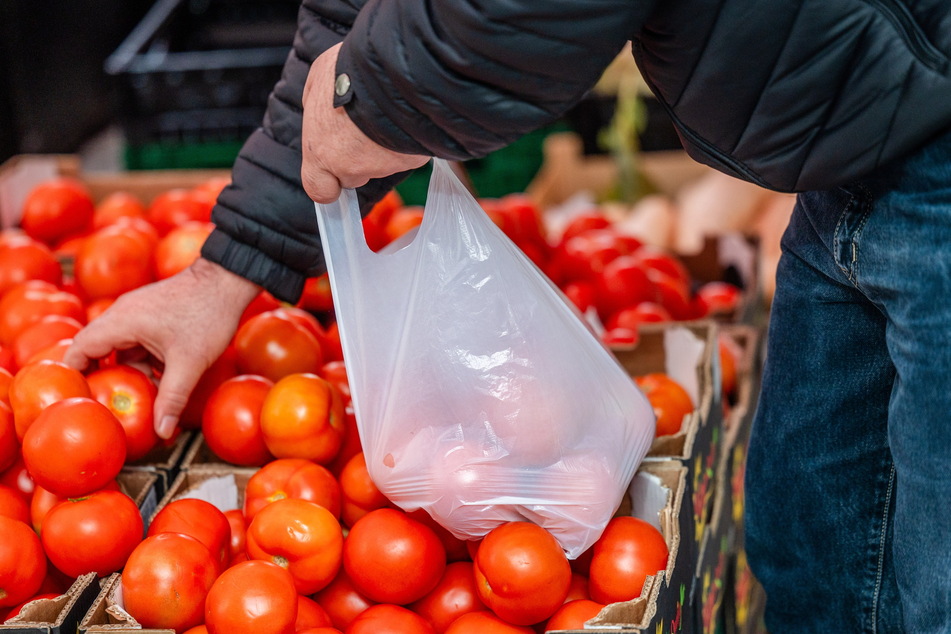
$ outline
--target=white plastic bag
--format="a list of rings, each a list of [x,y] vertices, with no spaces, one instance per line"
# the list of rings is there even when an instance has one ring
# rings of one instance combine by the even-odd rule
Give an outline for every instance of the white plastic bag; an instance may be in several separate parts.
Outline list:
[[[435,160],[423,220],[413,240],[393,252],[374,253],[366,246],[355,192],[346,189],[336,203],[316,207],[357,422],[370,476],[388,498],[407,511],[423,508],[460,539],[477,539],[504,521],[529,520],[548,529],[573,559],[599,538],[654,437],[654,416],[647,399],[556,288],[486,215],[444,161]]]

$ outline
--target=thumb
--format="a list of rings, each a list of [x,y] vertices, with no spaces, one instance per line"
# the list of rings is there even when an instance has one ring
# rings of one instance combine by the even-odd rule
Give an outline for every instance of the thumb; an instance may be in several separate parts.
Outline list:
[[[191,394],[203,374],[203,369],[192,362],[170,358],[166,362],[158,387],[154,408],[155,431],[160,438],[167,439],[171,438],[177,426]]]

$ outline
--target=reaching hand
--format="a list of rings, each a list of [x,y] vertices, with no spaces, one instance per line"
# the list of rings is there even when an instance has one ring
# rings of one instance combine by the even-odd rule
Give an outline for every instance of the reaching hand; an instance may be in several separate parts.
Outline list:
[[[199,259],[191,267],[172,277],[140,288],[119,297],[111,307],[77,334],[64,359],[67,364],[83,371],[92,360],[104,357],[116,350],[142,349],[163,367],[154,410],[156,433],[163,438],[171,437],[193,389],[204,372],[224,352],[236,329],[242,312],[260,290],[258,286],[206,260]]]
[[[321,203],[331,203],[339,197],[342,188],[354,188],[364,185],[372,178],[379,178],[423,166],[431,157],[397,153],[377,144],[366,136],[350,119],[343,107],[334,108],[333,102],[336,74],[336,64],[340,44],[329,49],[316,59],[310,70],[303,94],[304,112],[302,130],[302,180],[304,188],[312,199]]]

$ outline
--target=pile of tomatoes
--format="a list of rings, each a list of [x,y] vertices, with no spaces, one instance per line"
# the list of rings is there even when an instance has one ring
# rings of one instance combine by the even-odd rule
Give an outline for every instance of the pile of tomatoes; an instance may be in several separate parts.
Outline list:
[[[243,493],[243,508],[224,511],[199,499],[169,501],[146,526],[136,505],[118,483],[125,464],[146,460],[163,441],[155,434],[152,413],[159,374],[150,367],[109,357],[82,373],[61,363],[73,336],[121,294],[189,266],[212,227],[209,211],[224,182],[215,179],[195,188],[168,191],[148,202],[121,191],[95,203],[80,182],[60,178],[40,185],[26,200],[20,229],[0,232],[0,607],[14,614],[26,600],[63,593],[77,576],[91,571],[101,576],[120,571],[125,609],[145,627],[194,632],[422,633],[525,632],[578,628],[606,604],[639,597],[645,578],[667,567],[668,547],[657,528],[631,517],[614,518],[591,550],[570,562],[552,535],[528,521],[502,524],[479,541],[460,541],[423,512],[407,512],[393,506],[369,479],[356,426],[326,277],[309,279],[299,305],[282,304],[264,291],[248,306],[228,350],[204,373],[182,417],[182,428],[200,430],[209,448],[225,462],[255,469]],[[514,199],[487,209],[534,259],[559,252],[540,239],[537,213]],[[369,244],[377,250],[413,226],[421,213],[390,195],[364,221]]]

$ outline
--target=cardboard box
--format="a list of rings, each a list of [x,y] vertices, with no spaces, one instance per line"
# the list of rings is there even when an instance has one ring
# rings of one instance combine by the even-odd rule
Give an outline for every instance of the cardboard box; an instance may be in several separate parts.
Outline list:
[[[210,467],[182,471],[156,507],[156,513],[171,501],[181,498],[198,498],[210,502],[222,511],[243,508],[245,488],[249,479],[259,469],[236,467]]]
[[[159,500],[158,475],[153,473],[123,469],[117,477],[121,490],[131,497],[139,509],[143,522],[147,522],[154,512]]]
[[[184,456],[181,467],[182,471],[211,469],[214,470],[225,470],[242,467],[227,462],[215,454],[204,439],[203,434],[198,433],[194,441]]]
[[[100,591],[78,625],[78,634],[121,634],[125,632],[134,632],[138,634],[175,634],[173,629],[154,629],[144,628],[122,607],[121,592],[121,576],[118,572],[103,579]]]
[[[67,591],[59,597],[32,601],[23,606],[17,615],[0,624],[0,631],[4,634],[71,634],[76,631],[77,625],[100,591],[95,573],[89,573],[76,579]]]
[[[141,459],[136,461],[127,463],[123,469],[128,472],[139,472],[156,475],[157,479],[156,485],[158,498],[161,498],[168,490],[172,483],[179,474],[185,455],[195,440],[197,432],[192,430],[188,430],[180,433],[175,442],[168,446],[158,446]]]

